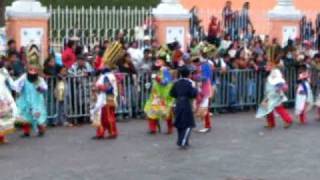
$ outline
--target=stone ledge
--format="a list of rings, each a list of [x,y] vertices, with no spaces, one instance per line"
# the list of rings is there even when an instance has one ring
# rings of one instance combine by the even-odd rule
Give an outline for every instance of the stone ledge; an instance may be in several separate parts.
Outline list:
[[[152,14],[158,19],[175,20],[185,20],[190,18],[191,16],[188,10],[185,9],[181,4],[177,3],[162,3],[152,10]]]
[[[41,5],[41,3],[37,1],[25,0],[26,1],[19,0],[21,1],[17,1],[13,2],[11,6],[7,6],[5,16],[6,14],[6,18],[28,18],[43,19],[47,19],[50,17],[50,13],[48,13],[47,8]]]
[[[284,20],[293,21],[300,20],[302,17],[303,16],[302,12],[298,10],[293,6],[285,7],[287,6],[276,6],[273,10],[269,11],[268,14],[269,19],[274,20]]]

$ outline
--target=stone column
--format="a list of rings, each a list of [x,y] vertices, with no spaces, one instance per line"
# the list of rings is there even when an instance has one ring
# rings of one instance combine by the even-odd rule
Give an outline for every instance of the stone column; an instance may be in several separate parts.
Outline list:
[[[270,36],[276,38],[277,38],[284,46],[288,39],[294,39],[299,36],[299,22],[303,16],[301,12],[294,7],[293,0],[278,0],[276,5],[268,14],[271,23],[270,32]]]
[[[17,43],[18,47],[24,46],[25,47],[31,44],[35,44],[39,46],[41,55],[42,62],[48,54],[48,40],[49,42],[48,33],[48,20],[50,16],[48,12],[47,8],[42,6],[41,3],[35,0],[15,0],[11,6],[6,7],[6,13],[5,11],[6,19],[6,27],[7,39],[15,39]]]
[[[156,30],[156,37],[161,44],[170,43],[176,40],[179,42],[184,49],[187,47],[189,30],[189,21],[190,15],[189,11],[184,8],[179,2],[178,0],[162,0],[160,4],[155,8],[154,8],[152,13],[154,14],[157,29]]]

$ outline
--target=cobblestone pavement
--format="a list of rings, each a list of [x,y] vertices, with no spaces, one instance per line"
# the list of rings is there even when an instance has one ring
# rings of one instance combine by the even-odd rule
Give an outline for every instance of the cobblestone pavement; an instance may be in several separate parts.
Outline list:
[[[176,135],[170,136],[163,134],[155,136],[151,136],[146,133],[146,122],[141,120],[119,123],[120,137],[116,140],[91,141],[94,131],[89,125],[77,128],[60,128],[50,129],[46,137],[42,138],[20,139],[17,133],[10,137],[11,144],[0,146],[0,180],[285,180],[318,180],[320,176],[320,122],[316,122],[311,114],[308,124],[303,126],[296,123],[290,130],[284,130],[280,121],[277,128],[273,130],[262,129],[265,121],[254,119],[254,113],[238,113],[236,114],[225,114],[214,117],[214,130],[209,134],[204,135],[193,133],[192,138],[192,147],[187,151],[178,150],[175,144]]]

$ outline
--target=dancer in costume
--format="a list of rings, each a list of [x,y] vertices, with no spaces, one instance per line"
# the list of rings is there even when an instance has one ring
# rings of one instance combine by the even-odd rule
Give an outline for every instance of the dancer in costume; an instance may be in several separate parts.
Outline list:
[[[45,125],[47,118],[47,113],[45,103],[44,93],[46,92],[48,88],[47,84],[43,78],[39,76],[40,67],[39,64],[34,64],[31,62],[29,62],[27,74],[22,75],[15,83],[15,90],[18,94],[17,104],[18,110],[18,115],[19,121],[22,121],[23,127],[23,133],[22,137],[30,137],[31,129],[35,131],[41,138],[45,133]]]
[[[118,131],[116,123],[116,117],[115,113],[117,105],[117,100],[118,92],[116,76],[114,74],[109,68],[105,68],[102,72],[98,79],[96,83],[96,88],[98,91],[97,97],[95,105],[91,111],[91,116],[95,117],[93,121],[93,126],[97,128],[96,132],[96,136],[93,137],[93,139],[104,139],[105,135],[105,132],[107,129],[109,134],[108,139],[116,139],[118,135]]]
[[[305,124],[307,119],[307,112],[312,109],[314,98],[313,100],[313,95],[311,87],[309,80],[309,73],[306,66],[304,65],[302,65],[299,69],[298,86],[296,94],[295,107],[295,114],[300,117],[299,118],[301,124]]]
[[[196,102],[196,116],[201,119],[201,122],[203,122],[203,126],[204,127],[199,130],[200,133],[206,133],[210,131],[212,127],[211,123],[210,112],[210,101],[212,97],[213,91],[212,87],[213,69],[213,65],[209,59],[207,54],[212,50],[208,49],[210,47],[206,47],[204,48],[203,48],[201,57],[195,58],[194,59],[194,63],[197,68],[197,71],[194,77],[194,80],[196,80],[200,91],[199,91]]]
[[[285,92],[287,88],[286,82],[279,68],[278,69],[280,60],[277,60],[273,61],[269,61],[269,66],[271,71],[268,77],[267,77],[264,96],[264,99],[258,109],[256,116],[258,118],[262,118],[266,116],[267,118],[267,124],[266,128],[274,128],[276,125],[274,112],[277,112],[280,116],[284,122],[284,128],[289,128],[292,124],[292,118],[283,105],[283,103],[287,101],[287,96],[286,98]]]
[[[179,73],[181,77],[177,82],[175,82],[171,91],[170,94],[175,100],[176,105],[175,110],[175,120],[174,124],[177,129],[178,134],[178,138],[177,145],[183,149],[184,149],[189,146],[189,139],[191,132],[192,128],[194,128],[195,124],[192,107],[192,101],[197,95],[197,90],[194,86],[193,88],[193,83],[191,79],[190,78],[190,72],[188,66],[184,66],[179,69]]]
[[[8,72],[4,67],[4,63],[0,60],[0,112],[0,144],[6,143],[7,141],[5,136],[10,133],[14,130],[14,127],[15,117],[17,113],[17,108],[15,102],[13,98],[10,90],[12,90],[14,83]]]
[[[151,93],[149,98],[146,103],[144,110],[148,119],[149,129],[150,134],[156,134],[157,130],[157,127],[161,127],[158,125],[160,124],[159,120],[166,120],[168,129],[167,133],[171,135],[173,131],[172,112],[173,99],[170,97],[169,93],[172,87],[172,83],[173,79],[169,69],[166,65],[165,58],[159,58],[156,63],[156,65],[159,69],[159,73],[155,77],[153,81]]]

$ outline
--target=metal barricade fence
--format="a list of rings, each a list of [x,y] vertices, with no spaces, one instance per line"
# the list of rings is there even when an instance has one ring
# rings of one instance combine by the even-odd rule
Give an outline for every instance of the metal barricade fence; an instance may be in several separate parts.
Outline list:
[[[298,78],[298,72],[297,68],[289,68],[284,71],[284,78],[285,78],[288,85],[288,92],[286,94],[288,98],[288,103],[293,103],[295,100],[297,86]]]
[[[83,77],[76,76],[78,77],[69,77],[65,78],[66,86],[65,85],[67,95],[63,103],[65,107],[58,107],[59,103],[55,97],[55,90],[58,79],[54,78],[48,78],[47,81],[49,88],[45,96],[46,97],[48,117],[49,119],[58,118],[58,108],[64,108],[65,116],[68,118],[81,118],[90,116],[90,107],[94,104],[93,99],[92,89],[95,82],[97,78],[93,76]],[[118,81],[118,97],[117,101],[118,105],[116,112],[117,115],[125,118],[129,118],[134,117],[138,115],[142,115],[144,111],[144,104],[149,95],[150,90],[151,86],[151,74],[141,74],[137,76],[131,76],[127,74],[115,73]]]
[[[225,72],[215,72],[216,81],[215,88],[215,95],[211,105],[212,109],[229,108],[237,108],[256,107],[262,101],[264,94],[264,87],[267,75],[267,72],[263,71],[249,70],[232,70]],[[116,112],[117,115],[124,118],[129,118],[143,116],[145,103],[149,96],[152,87],[152,81],[151,74],[147,73],[143,73],[136,76],[132,75],[118,73],[116,74],[118,82],[118,106]],[[92,91],[93,84],[95,83],[96,77],[68,77],[66,80],[68,93],[65,100],[65,111],[68,118],[90,117],[90,108],[93,104],[92,100],[93,96]],[[49,90],[46,96],[48,113],[49,118],[57,118],[57,110],[59,105],[54,96],[54,90],[57,80],[54,78],[49,78],[48,81]],[[290,68],[283,71],[289,87],[287,94],[289,100],[288,103],[294,102],[297,84],[297,72],[296,68]],[[311,74],[311,84],[315,94],[319,92],[320,83],[319,78],[320,76],[319,71],[313,70]]]
[[[52,77],[51,77],[47,79],[48,89],[48,90],[45,96],[46,100],[47,107],[47,111],[48,117],[52,119],[53,118],[57,118],[57,106],[58,104],[56,100],[54,91],[56,84],[57,79]]]
[[[265,72],[258,72],[251,70],[232,70],[227,72],[216,72],[215,75],[216,79],[215,90],[215,95],[213,99],[212,108],[216,109],[220,108],[237,107],[254,106],[263,99],[264,82]]]
[[[90,46],[91,48],[98,43],[102,43],[106,39],[115,39],[119,32],[124,32],[126,41],[140,40],[142,42],[144,36],[152,36],[153,34],[152,26],[153,21],[152,11],[152,7],[148,8],[128,7],[91,7],[93,6],[87,7],[84,6],[80,7],[68,7],[56,6],[58,7],[49,6],[50,19],[49,20],[49,31],[50,47],[59,52],[63,49],[64,45],[68,39],[74,36],[78,36],[80,44]],[[149,26],[149,30],[143,28]]]
[[[264,88],[267,75],[267,72],[263,71],[257,71],[248,69],[246,70],[232,70],[224,73],[220,72],[215,73],[216,80],[215,91],[215,97],[213,98],[212,107],[213,109],[226,108],[233,108],[256,107],[261,102],[264,96]],[[287,93],[288,103],[294,103],[297,84],[297,72],[296,68],[289,68],[284,70],[284,75],[286,80],[288,84],[289,89]]]
[[[311,82],[311,87],[313,90],[314,97],[317,97],[319,95],[320,91],[320,73],[319,73],[320,71],[316,69],[312,69],[311,74],[311,78],[310,76]]]

